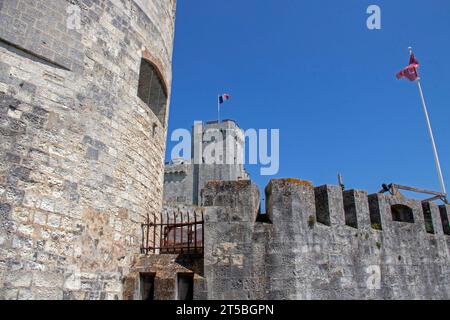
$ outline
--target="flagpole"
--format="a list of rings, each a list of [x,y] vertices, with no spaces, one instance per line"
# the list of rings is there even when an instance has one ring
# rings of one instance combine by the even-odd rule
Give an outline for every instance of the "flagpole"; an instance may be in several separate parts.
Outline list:
[[[420,78],[419,76],[416,80],[418,87],[426,120],[429,133],[433,149],[436,168],[437,168],[439,180],[441,187],[442,191],[445,195],[447,194],[441,169],[439,158],[435,141],[427,108],[423,93],[422,87],[421,85]],[[408,48],[411,55],[413,52],[411,47]]]
[[[220,97],[218,94],[217,98],[217,102],[218,118],[218,123],[220,123]]]

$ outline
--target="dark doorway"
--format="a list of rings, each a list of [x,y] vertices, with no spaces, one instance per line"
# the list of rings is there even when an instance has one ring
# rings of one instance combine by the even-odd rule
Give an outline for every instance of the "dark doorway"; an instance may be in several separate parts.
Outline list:
[[[153,273],[141,273],[140,276],[140,289],[141,299],[144,300],[154,300],[154,286],[155,274]]]
[[[189,301],[193,300],[193,274],[187,274],[179,273],[177,276],[177,300],[185,300]]]

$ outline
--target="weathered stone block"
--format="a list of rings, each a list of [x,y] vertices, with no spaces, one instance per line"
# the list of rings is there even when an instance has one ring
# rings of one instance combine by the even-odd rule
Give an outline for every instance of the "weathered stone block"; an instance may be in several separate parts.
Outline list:
[[[296,179],[272,179],[269,183],[265,190],[266,196],[266,209],[269,220],[275,225],[276,225],[283,221],[287,222],[288,224],[297,225],[302,229],[307,228],[309,217],[315,217],[316,212],[314,202],[314,190],[312,184],[307,181]]]
[[[32,291],[33,293],[33,299],[42,300],[62,300],[63,298],[63,290],[60,288],[40,287],[33,287]]]
[[[64,275],[53,272],[37,272],[33,274],[33,285],[39,287],[43,287],[54,288],[52,287],[62,288],[64,281],[63,276]]]
[[[32,278],[32,274],[28,272],[24,272],[17,271],[15,272],[11,272],[6,275],[5,280],[5,286],[10,287],[29,287],[31,284]]]
[[[219,206],[231,208],[239,208],[240,210],[235,214],[228,216],[229,221],[234,221],[251,222],[255,221],[260,208],[260,198],[259,191],[256,185],[249,181],[210,181],[202,191],[203,206],[207,207],[214,206]],[[217,216],[214,218],[223,221],[223,217]]]
[[[316,213],[317,221],[324,224],[329,226],[334,225],[343,225],[345,222],[345,217],[343,203],[343,198],[342,191],[341,187],[328,185],[323,186],[314,188],[315,195]]]
[[[347,190],[343,192],[345,217],[346,224],[353,227],[362,229],[370,227],[370,218],[368,214],[369,210],[368,195],[366,191],[358,190]]]

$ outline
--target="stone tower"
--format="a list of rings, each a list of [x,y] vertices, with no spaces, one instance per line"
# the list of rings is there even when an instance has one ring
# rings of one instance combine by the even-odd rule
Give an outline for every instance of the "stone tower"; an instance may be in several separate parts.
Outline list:
[[[141,241],[141,225],[150,214],[159,217],[162,202],[164,159],[168,106],[170,98],[172,54],[176,0],[21,0],[1,0],[0,6],[0,299],[122,299],[122,278],[128,273],[130,256],[139,252]]]
[[[165,169],[164,186],[164,200],[169,203],[175,203],[191,205],[197,205],[201,203],[201,191],[208,181],[227,181],[248,180],[249,176],[244,167],[244,133],[234,120],[225,120],[220,122],[216,121],[209,121],[204,124],[200,122],[194,124],[192,131],[192,159],[187,161],[180,159],[176,159],[166,165]]]

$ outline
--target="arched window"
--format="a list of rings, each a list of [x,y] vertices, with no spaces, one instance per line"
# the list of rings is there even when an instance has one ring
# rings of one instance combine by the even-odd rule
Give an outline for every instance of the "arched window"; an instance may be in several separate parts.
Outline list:
[[[155,66],[146,59],[142,59],[141,62],[139,79],[138,88],[138,96],[143,102],[147,104],[152,111],[157,117],[160,121],[163,126],[165,125],[165,120],[167,100],[167,91],[159,71]]]

